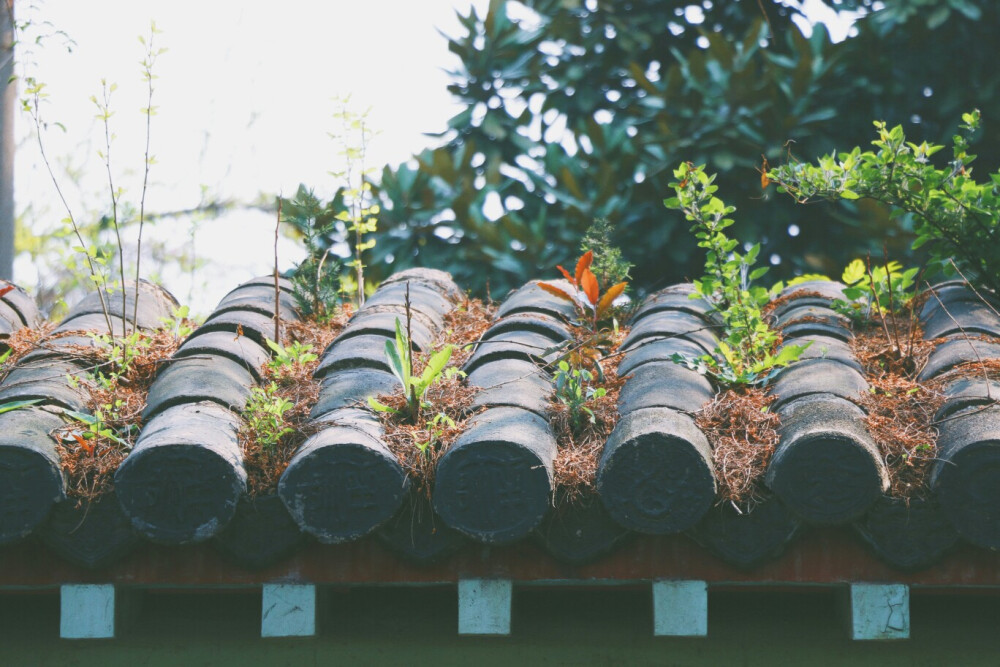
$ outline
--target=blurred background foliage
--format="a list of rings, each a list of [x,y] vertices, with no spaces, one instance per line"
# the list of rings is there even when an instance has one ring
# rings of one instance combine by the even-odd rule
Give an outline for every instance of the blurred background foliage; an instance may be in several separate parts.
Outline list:
[[[809,271],[837,276],[848,261],[870,250],[880,256],[885,242],[893,259],[911,262],[912,224],[869,203],[801,206],[762,188],[757,168],[765,156],[772,166],[788,160],[788,151],[802,160],[870,142],[873,118],[904,125],[910,137],[946,144],[963,111],[980,107],[988,129],[975,147],[979,169],[995,170],[1000,161],[1000,134],[988,130],[1000,117],[1000,76],[993,33],[999,25],[1000,3],[992,0],[827,0],[832,10],[862,13],[845,40],[833,44],[822,23],[805,36],[802,11],[779,0],[711,0],[687,5],[661,0],[492,0],[484,17],[472,11],[461,19],[464,32],[449,39],[451,49],[461,60],[449,89],[466,107],[451,119],[438,147],[425,150],[403,165],[384,167],[373,190],[382,203],[377,244],[369,258],[372,279],[414,265],[446,269],[474,293],[499,295],[533,277],[553,275],[554,265],[570,261],[593,218],[608,218],[626,258],[635,264],[632,283],[644,291],[698,275],[703,261],[681,215],[663,208],[673,167],[687,159],[719,173],[720,196],[738,207],[734,237],[762,243],[761,257],[775,265],[773,280]]]

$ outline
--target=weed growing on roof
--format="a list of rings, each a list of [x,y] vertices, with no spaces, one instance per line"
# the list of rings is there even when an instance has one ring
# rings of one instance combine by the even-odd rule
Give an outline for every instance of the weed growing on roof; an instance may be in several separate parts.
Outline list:
[[[554,284],[538,283],[543,290],[575,305],[578,317],[571,340],[553,347],[545,353],[560,353],[554,365],[552,398],[549,405],[549,415],[558,447],[554,468],[554,482],[560,493],[558,497],[560,503],[573,503],[594,492],[598,460],[603,446],[618,420],[617,399],[624,380],[617,377],[618,349],[627,332],[619,326],[620,307],[615,303],[629,285],[624,280],[630,267],[622,258],[620,250],[610,245],[610,230],[606,223],[596,222],[589,235],[597,242],[595,248],[586,248],[571,274],[561,266],[557,267],[574,291],[569,292]],[[601,294],[601,282],[594,270],[601,273],[605,282],[618,281]]]
[[[406,401],[400,409],[380,402],[373,397],[369,397],[368,402],[369,407],[377,412],[391,412],[399,415],[401,419],[414,423],[420,419],[421,411],[433,406],[424,400],[428,391],[434,384],[445,378],[461,373],[457,368],[447,366],[453,351],[453,345],[446,345],[432,352],[427,358],[422,371],[419,375],[414,372],[414,357],[410,334],[411,316],[407,294],[406,331],[398,317],[395,321],[395,338],[385,342],[385,355],[392,373],[400,383]]]
[[[294,430],[288,426],[285,415],[294,405],[289,400],[277,394],[277,383],[271,382],[263,386],[256,386],[252,387],[247,403],[243,410],[242,415],[246,425],[254,435],[259,445],[265,448],[274,448],[283,437]]]
[[[596,424],[596,414],[587,404],[605,396],[607,392],[605,388],[594,386],[594,375],[586,369],[572,368],[566,360],[560,360],[553,378],[555,389],[554,394],[556,399],[566,406],[569,416],[570,427],[574,434],[579,432],[584,423]]]
[[[715,196],[715,176],[707,174],[702,167],[683,162],[673,173],[677,181],[672,183],[676,196],[663,201],[667,208],[682,211],[688,221],[693,222],[691,230],[698,240],[698,246],[706,250],[706,274],[694,283],[697,297],[704,298],[722,318],[723,325],[716,353],[692,357],[675,354],[674,361],[709,375],[722,387],[765,385],[782,368],[796,361],[808,345],[786,345],[778,349],[780,335],[768,323],[762,311],[763,307],[780,288],[780,284],[769,290],[753,283],[767,273],[767,267],[753,268],[760,250],[760,244],[753,245],[744,255],[739,252],[740,241],[726,237],[725,230],[735,222],[729,217],[736,209]]]
[[[554,486],[558,489],[557,502],[561,504],[573,504],[595,494],[598,463],[605,444],[618,421],[619,415],[617,407],[619,394],[626,380],[618,375],[617,368],[621,357],[616,351],[627,334],[626,329],[611,333],[609,352],[599,361],[602,372],[600,384],[586,401],[582,415],[574,418],[572,407],[558,398],[558,394],[554,394],[549,406],[548,416],[555,436],[558,448],[553,471]]]
[[[284,338],[281,344],[268,340],[267,344],[275,355],[264,367],[262,385],[254,389],[261,394],[257,413],[261,421],[255,424],[252,418],[243,419],[238,436],[248,477],[247,484],[248,494],[251,498],[273,492],[281,475],[297,449],[316,428],[310,421],[310,410],[318,401],[319,384],[313,376],[320,360],[313,350],[324,350],[339,334],[352,312],[349,306],[341,305],[322,323],[312,319],[283,322],[282,327]]]
[[[146,220],[146,199],[149,187],[149,174],[155,158],[150,149],[152,118],[157,112],[153,104],[154,82],[158,77],[153,73],[157,59],[167,51],[155,43],[160,32],[152,22],[148,36],[138,37],[145,53],[140,66],[147,93],[146,106],[139,111],[145,116],[145,146],[140,194],[134,206],[124,203],[125,190],[115,183],[112,166],[112,149],[115,137],[111,127],[113,93],[118,89],[116,84],[101,80],[101,95],[89,98],[97,110],[97,117],[104,130],[104,146],[98,152],[107,173],[109,208],[97,228],[111,234],[114,240],[108,245],[87,242],[88,231],[78,220],[64,195],[45,150],[44,133],[49,124],[43,117],[43,104],[47,96],[45,84],[30,76],[24,78],[25,88],[21,101],[22,110],[31,118],[43,162],[66,214],[64,221],[68,232],[78,243],[73,250],[84,258],[90,283],[97,291],[111,346],[127,348],[130,343],[127,321],[130,315],[133,321],[138,315],[143,232]],[[122,231],[125,225],[136,222],[138,229],[133,282],[136,296],[131,314],[127,306],[126,298],[127,266]],[[121,299],[120,334],[116,334],[110,303],[118,295]],[[121,354],[126,357],[129,351],[125,350]]]
[[[161,329],[168,331],[178,340],[184,340],[195,330],[194,322],[189,317],[190,311],[189,306],[185,305],[174,308],[170,317],[160,318],[161,325]]]
[[[881,265],[873,266],[870,255],[863,261],[857,258],[847,266],[842,275],[842,280],[846,286],[844,291],[847,301],[834,300],[833,307],[853,320],[854,324],[861,327],[880,326],[888,344],[883,350],[883,357],[899,367],[898,371],[911,376],[918,366],[914,358],[918,351],[917,341],[920,336],[916,307],[917,299],[918,268],[905,269],[897,262],[889,261],[887,256]]]
[[[875,150],[863,151],[858,146],[848,152],[823,156],[813,164],[791,160],[786,164],[768,171],[768,177],[798,202],[870,199],[890,207],[893,216],[909,216],[917,235],[912,248],[926,247],[929,251],[931,267],[949,274],[952,258],[963,272],[995,291],[1000,290],[1000,170],[981,182],[974,179],[971,164],[976,156],[969,153],[974,136],[979,129],[981,118],[979,110],[963,114],[958,134],[953,135],[950,158],[938,168],[931,159],[945,147],[924,142],[919,144],[908,141],[901,126],[890,128],[882,121],[875,121],[876,137],[871,143]]]
[[[577,310],[580,325],[588,327],[592,333],[597,334],[600,330],[600,325],[615,313],[613,307],[616,299],[623,294],[627,286],[627,282],[620,282],[610,287],[602,294],[599,280],[591,269],[595,256],[593,250],[587,250],[577,262],[574,274],[571,274],[561,266],[556,267],[575,290],[571,293],[553,284],[542,282],[538,283],[539,287],[549,293],[573,304]]]
[[[102,356],[101,363],[89,373],[92,380],[99,386],[106,389],[117,387],[121,379],[130,373],[135,362],[144,355],[151,343],[151,339],[147,333],[138,330],[123,336],[117,337],[106,334],[86,333],[100,347],[107,350],[107,354]]]
[[[152,23],[148,35],[138,38],[143,47],[142,76],[147,92],[146,106],[140,110],[145,118],[145,146],[140,194],[136,203],[130,206],[124,202],[125,190],[116,184],[112,164],[112,150],[115,136],[111,128],[112,98],[117,86],[102,79],[101,95],[90,97],[104,131],[104,147],[98,152],[107,173],[108,211],[96,227],[98,238],[103,232],[113,237],[109,245],[86,241],[93,231],[78,220],[64,194],[46,153],[44,137],[48,124],[43,118],[45,84],[27,75],[21,106],[32,120],[41,157],[66,215],[63,221],[77,244],[72,250],[83,257],[90,283],[96,290],[107,330],[98,335],[91,334],[97,344],[96,349],[81,350],[81,354],[91,363],[87,411],[63,411],[68,424],[57,432],[62,467],[68,479],[68,494],[79,502],[96,499],[111,489],[111,475],[130,450],[141,423],[140,414],[157,363],[168,357],[179,344],[173,332],[130,332],[129,318],[135,323],[139,312],[142,245],[150,171],[156,160],[150,149],[152,118],[157,112],[153,102],[156,60],[167,50],[155,45],[159,31]],[[131,223],[138,224],[134,277],[134,303],[130,313],[127,302],[127,264],[122,233],[124,226]],[[120,318],[112,315],[111,299],[121,297]]]
[[[181,342],[172,331],[163,329],[152,332],[140,331],[128,349],[143,351],[128,358],[128,363],[123,365],[119,347],[83,347],[79,349],[80,359],[88,364],[89,371],[85,371],[93,380],[85,412],[64,410],[65,425],[53,433],[58,443],[61,465],[67,479],[67,495],[79,505],[97,499],[113,490],[113,474],[132,448],[142,425],[141,413],[145,405],[148,389],[162,364],[167,363]],[[192,326],[186,319],[180,326]]]
[[[385,433],[384,440],[410,478],[415,494],[429,500],[437,461],[464,429],[467,421],[475,412],[472,405],[478,389],[469,386],[458,369],[468,358],[474,343],[478,342],[491,323],[495,309],[492,304],[485,304],[477,299],[470,299],[445,315],[446,328],[432,343],[432,349],[440,350],[450,345],[453,350],[445,368],[423,393],[420,410],[415,419],[407,418],[409,401],[401,383],[394,393],[379,396],[373,401],[386,409],[374,408]],[[430,360],[418,355],[411,357],[414,365],[411,377],[422,377]]]
[[[415,421],[402,420],[398,417],[405,412],[407,402],[402,392],[378,396],[378,402],[390,409],[376,412],[383,427],[385,435],[384,440],[410,478],[415,492],[430,498],[437,461],[464,429],[467,421],[474,413],[472,403],[478,390],[469,386],[456,373],[433,384],[424,396],[425,407]]]
[[[312,344],[303,343],[297,340],[292,341],[287,347],[267,338],[266,343],[273,353],[272,359],[268,362],[268,366],[274,374],[280,377],[286,369],[294,372],[295,368],[318,360],[318,355],[312,352],[313,348]]]
[[[288,224],[301,239],[306,251],[306,256],[289,275],[293,286],[293,297],[300,312],[304,317],[313,318],[322,322],[332,316],[341,300],[341,280],[342,266],[338,257],[331,255],[331,250],[326,239],[335,232],[337,224],[333,201],[324,205],[305,185],[300,185],[294,198],[280,200],[281,222]]]

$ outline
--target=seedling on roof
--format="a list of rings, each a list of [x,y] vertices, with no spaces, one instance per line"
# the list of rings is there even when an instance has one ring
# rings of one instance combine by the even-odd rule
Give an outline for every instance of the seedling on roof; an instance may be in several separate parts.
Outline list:
[[[556,267],[577,291],[576,295],[572,294],[552,284],[541,282],[538,286],[547,292],[572,303],[577,307],[582,321],[588,322],[592,331],[596,332],[600,322],[612,307],[614,300],[622,294],[627,286],[628,282],[620,282],[607,289],[602,296],[598,279],[591,270],[593,259],[593,250],[588,250],[578,261],[573,275],[560,265]]]

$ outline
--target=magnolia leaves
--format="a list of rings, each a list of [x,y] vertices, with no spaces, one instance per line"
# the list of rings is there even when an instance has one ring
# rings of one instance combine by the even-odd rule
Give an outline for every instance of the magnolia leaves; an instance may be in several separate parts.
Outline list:
[[[593,251],[589,250],[579,258],[575,268],[575,273],[571,275],[565,268],[560,265],[556,267],[569,282],[583,295],[583,299],[573,295],[560,288],[550,284],[542,282],[538,283],[540,288],[551,294],[574,304],[579,308],[584,304],[593,312],[593,322],[595,330],[597,324],[608,312],[616,299],[622,295],[628,284],[627,282],[620,282],[607,289],[603,296],[600,293],[599,281],[590,268],[593,262]]]

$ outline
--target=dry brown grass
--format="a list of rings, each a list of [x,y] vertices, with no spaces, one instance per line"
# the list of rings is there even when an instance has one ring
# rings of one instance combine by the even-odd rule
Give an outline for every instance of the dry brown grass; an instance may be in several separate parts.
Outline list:
[[[450,364],[456,367],[461,367],[471,356],[474,346],[493,322],[497,306],[491,302],[484,302],[479,299],[467,299],[462,305],[448,312],[445,316],[445,331],[434,344],[449,344],[455,345]]]
[[[749,512],[768,495],[763,482],[764,476],[779,439],[777,430],[780,424],[779,416],[769,409],[776,398],[763,388],[741,387],[721,392],[696,414],[696,424],[705,434],[712,449],[720,502],[730,502],[739,512]]]
[[[0,380],[2,380],[13,366],[28,353],[38,347],[39,343],[50,334],[55,325],[54,323],[46,322],[35,328],[24,327],[14,332],[9,336],[0,338],[0,354],[9,350],[10,354],[0,368]]]
[[[117,439],[95,434],[85,425],[75,421],[68,424],[54,432],[63,470],[67,480],[67,496],[75,500],[78,507],[97,499],[113,490],[113,475],[132,448],[142,426],[141,412],[145,404],[149,388],[159,368],[176,350],[182,341],[169,331],[161,330],[153,332],[140,332],[139,343],[143,348],[122,375],[117,374],[120,369],[112,368],[109,361],[110,348],[80,348],[78,358],[86,362],[93,373],[102,372],[108,379],[106,383],[92,382],[87,403],[88,412],[103,415],[103,429],[110,429]],[[69,332],[84,335],[86,332]]]
[[[595,385],[606,389],[605,395],[587,402],[587,406],[594,414],[594,421],[587,420],[578,431],[574,432],[569,408],[553,394],[549,404],[550,423],[554,432],[558,449],[554,465],[554,485],[558,492],[556,496],[560,504],[572,504],[596,493],[596,480],[599,461],[604,447],[620,416],[617,409],[619,394],[627,378],[618,376],[618,367],[621,357],[618,348],[629,332],[626,328],[610,335],[608,349],[600,362],[605,381],[597,384],[595,371]],[[586,340],[591,334],[587,329],[576,329],[573,336],[577,341]]]
[[[929,492],[928,482],[931,467],[937,455],[937,431],[933,422],[935,414],[944,401],[944,397],[932,383],[920,383],[915,379],[935,346],[935,342],[924,340],[917,325],[904,320],[898,321],[899,329],[890,340],[881,326],[873,323],[865,330],[857,332],[851,343],[851,349],[863,368],[871,390],[860,397],[860,403],[867,413],[865,423],[877,445],[888,470],[891,496],[905,499],[926,497]],[[899,341],[908,341],[901,350],[896,346],[897,332]]]

